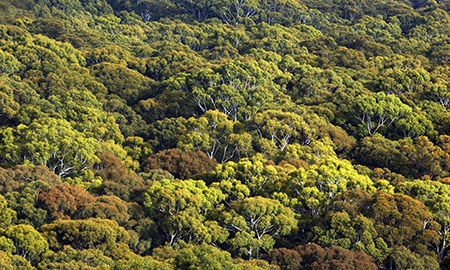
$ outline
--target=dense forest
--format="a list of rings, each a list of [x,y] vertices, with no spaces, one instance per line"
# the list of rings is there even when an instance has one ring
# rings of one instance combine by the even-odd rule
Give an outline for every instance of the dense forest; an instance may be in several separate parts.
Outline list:
[[[450,269],[450,0],[0,0],[0,269],[122,270],[149,269]]]

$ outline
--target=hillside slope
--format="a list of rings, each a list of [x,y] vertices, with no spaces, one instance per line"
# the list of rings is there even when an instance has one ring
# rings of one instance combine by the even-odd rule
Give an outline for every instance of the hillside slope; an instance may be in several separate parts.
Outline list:
[[[447,269],[449,264],[450,188],[450,5],[449,1],[363,0],[233,0],[218,1],[202,0],[2,0],[0,10],[0,269],[427,269]]]

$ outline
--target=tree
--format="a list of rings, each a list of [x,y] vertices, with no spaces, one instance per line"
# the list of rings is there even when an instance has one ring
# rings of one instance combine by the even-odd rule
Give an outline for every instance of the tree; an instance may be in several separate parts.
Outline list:
[[[126,201],[130,201],[133,199],[140,202],[142,197],[140,196],[146,187],[146,183],[140,176],[133,172],[129,172],[124,164],[120,159],[110,152],[104,152],[106,153],[99,154],[100,162],[94,166],[95,172],[96,175],[102,177],[102,182],[96,191],[101,195],[114,195]]]
[[[382,71],[379,77],[378,86],[379,88],[389,94],[400,94],[407,91],[411,92],[420,91],[424,88],[424,84],[428,83],[430,80],[430,76],[428,72],[424,69],[422,67],[418,68],[414,68],[402,69],[396,67],[392,68],[387,68]]]
[[[14,56],[9,53],[2,50],[0,50],[0,62],[2,63],[0,66],[0,73],[8,75],[14,74],[16,72],[20,70],[21,64]]]
[[[177,118],[165,118],[161,120],[156,121],[151,125],[150,132],[152,138],[154,138],[156,146],[155,149],[160,150],[166,149],[175,148],[180,137],[187,132],[187,119],[182,117]]]
[[[250,122],[251,122],[250,126],[256,129],[260,139],[269,140],[278,147],[280,151],[284,150],[286,146],[290,143],[296,142],[303,145],[308,145],[312,140],[315,132],[316,131],[309,127],[301,115],[290,112],[284,112],[273,110],[267,110],[256,115]]]
[[[15,247],[15,254],[21,256],[29,262],[34,265],[38,263],[42,258],[42,256],[49,250],[49,245],[44,237],[30,225],[15,225],[9,227],[5,229],[0,230],[0,235],[4,236],[7,238],[11,239]]]
[[[270,0],[266,1],[260,1],[260,6],[261,10],[258,16],[259,20],[271,25],[275,24],[288,25],[293,22],[298,21],[304,21],[303,16],[306,16],[307,11],[306,7],[302,4],[295,1],[291,1],[287,0],[286,1],[276,0]]]
[[[5,198],[1,195],[0,196],[0,228],[5,228],[9,227],[16,218],[16,212],[8,208],[8,203]]]
[[[368,202],[369,207],[362,213],[367,217],[372,219],[378,233],[384,240],[389,247],[398,246],[404,246],[408,247],[412,250],[424,255],[429,253],[426,247],[439,243],[439,235],[437,231],[437,227],[432,215],[423,203],[408,196],[399,193],[392,195],[381,192],[377,192]]]
[[[19,165],[11,168],[7,169],[0,168],[0,193],[4,195],[12,192],[17,190],[22,186],[40,180],[46,183],[51,186],[54,186],[61,183],[61,179],[46,167],[42,166],[31,166]]]
[[[293,249],[276,249],[271,252],[270,257],[271,262],[279,265],[282,270],[287,269],[360,269],[375,270],[377,267],[369,256],[362,251],[350,251],[346,249],[334,246],[322,248],[321,246],[313,243],[308,243],[310,244],[297,246]]]
[[[108,89],[110,94],[114,94],[127,101],[128,104],[135,104],[140,98],[147,96],[151,92],[152,80],[136,71],[130,69],[123,65],[104,62],[90,67],[92,75],[98,78],[99,82],[103,83]]]
[[[390,257],[388,260],[389,264],[388,263],[389,267],[397,269],[436,269],[440,269],[438,262],[434,258],[430,256],[422,256],[409,250],[404,246],[397,246],[394,247]]]
[[[348,190],[359,189],[371,192],[375,190],[372,180],[366,175],[359,174],[352,164],[346,160],[340,160],[334,157],[327,157],[306,169],[301,168],[290,173],[289,180],[292,190],[299,196],[300,210],[314,216],[318,216],[327,210],[327,206],[332,202],[339,193],[344,192]]]
[[[232,183],[240,183],[246,186],[250,193],[245,196],[257,196],[255,195],[268,196],[270,193],[270,187],[276,185],[278,178],[278,173],[276,169],[273,165],[268,164],[268,162],[260,153],[250,158],[245,158],[241,159],[237,162],[230,161],[226,163],[217,166],[215,170],[206,175],[209,182],[216,182],[218,188],[225,189],[226,185],[225,183],[231,184]],[[224,193],[227,193],[231,190],[228,190]],[[223,181],[221,184],[217,183]]]
[[[446,184],[436,181],[432,181],[428,180],[424,181],[418,180],[410,181],[404,182],[398,185],[397,190],[403,194],[410,196],[420,201],[426,205],[432,214],[435,221],[439,223],[440,227],[437,231],[441,239],[439,243],[436,243],[436,252],[438,256],[438,259],[442,260],[446,255],[448,248],[448,243],[450,220],[450,199],[448,196],[449,188]]]
[[[205,243],[199,245],[195,245],[189,244],[177,251],[173,264],[177,269],[220,269],[236,269],[236,265],[235,265],[229,252],[223,251],[218,248],[212,246]]]
[[[130,156],[133,160],[137,160],[141,163],[143,159],[147,158],[149,156],[153,153],[151,145],[147,142],[144,142],[144,139],[140,137],[134,136],[132,137],[127,137],[123,143],[124,150],[127,151],[128,156]]]
[[[382,92],[379,92],[375,94],[360,95],[355,98],[353,108],[354,112],[354,116],[360,123],[363,134],[366,134],[372,136],[382,128],[388,128],[395,122],[407,115],[412,113],[412,109],[401,101],[399,98],[393,95],[387,95]]]
[[[234,237],[229,240],[231,246],[239,252],[239,254],[244,254],[251,259],[255,257],[259,258],[261,249],[269,253],[275,243],[274,237],[279,236],[288,235],[296,229],[297,221],[294,212],[288,208],[282,205],[279,201],[258,196],[256,197],[250,197],[232,204],[231,211],[222,213],[222,223],[226,226],[229,231],[234,233]]]
[[[207,19],[213,16],[214,15],[212,7],[213,7],[215,3],[211,1],[200,1],[180,0],[176,0],[178,1],[174,1],[174,4],[182,8],[196,19],[201,20]]]
[[[66,270],[73,269],[103,269],[108,270],[113,269],[112,266],[114,262],[111,258],[105,255],[101,250],[95,249],[76,250],[69,246],[65,246],[64,249],[58,252],[54,253],[46,258],[39,264],[39,268],[47,270],[56,269]]]
[[[366,191],[359,189],[355,189],[353,190],[349,190],[341,193],[336,196],[332,206],[331,206],[334,211],[329,214],[333,215],[335,211],[336,212],[345,212],[350,218],[354,218],[360,214],[361,214],[361,209],[365,207],[366,203],[372,196],[372,194]]]
[[[47,212],[47,220],[52,221],[58,219],[75,219],[80,216],[80,212],[89,204],[93,202],[95,199],[92,195],[88,193],[81,187],[73,186],[66,183],[62,183],[56,186],[51,187],[42,191],[37,198],[37,206],[46,210]]]
[[[253,0],[240,0],[236,1],[224,1],[218,8],[217,12],[221,18],[224,23],[233,25],[237,25],[243,22],[243,19],[257,15],[259,12],[259,1]]]
[[[148,124],[144,121],[143,116],[139,114],[129,106],[126,103],[126,101],[116,96],[112,95],[113,96],[109,96],[109,100],[103,101],[103,106],[104,110],[112,114],[115,120],[119,127],[121,132],[124,137],[139,136],[147,138],[148,134]]]
[[[128,223],[131,217],[131,216],[128,212],[128,206],[126,202],[115,196],[110,196],[104,195],[96,197],[94,201],[91,201],[87,204],[83,205],[83,207],[78,210],[76,217],[82,219],[97,218],[114,220],[121,226],[125,227]]]
[[[2,75],[2,83],[0,86],[0,102],[1,110],[0,112],[2,116],[3,116],[5,120],[1,121],[3,122],[7,119],[10,120],[14,119],[15,116],[18,112],[20,105],[16,102],[14,101],[13,96],[13,90],[9,87],[5,85],[4,85],[3,81],[6,81],[6,76],[4,80]]]
[[[330,213],[327,219],[326,225],[323,229],[316,227],[311,230],[315,233],[314,241],[325,247],[336,246],[354,251],[363,251],[377,261],[381,262],[386,258],[388,251],[387,245],[384,241],[378,234],[371,220],[359,214],[350,218],[349,214],[345,212],[338,212],[334,213]]]
[[[86,220],[57,220],[51,223],[41,226],[40,230],[43,236],[47,239],[49,248],[54,251],[62,250],[64,247],[68,245],[77,250],[84,249],[89,249],[93,248],[105,251],[113,249],[116,245],[121,243],[126,244],[130,241],[130,237],[126,230],[118,225],[116,221],[97,218],[91,218]]]
[[[434,178],[442,175],[448,169],[450,165],[448,162],[449,158],[449,154],[438,146],[433,144],[426,136],[420,136],[415,139],[413,143],[409,142],[406,140],[401,140],[401,145],[403,154],[411,163],[414,167],[416,175],[416,177],[421,178],[426,175],[433,179]]]
[[[218,189],[206,187],[204,181],[186,180],[171,180],[164,179],[153,183],[144,194],[144,204],[148,210],[151,217],[158,220],[161,237],[171,245],[174,245],[178,240],[190,241],[194,243],[221,243],[225,241],[229,234],[214,221],[208,219],[208,214],[213,213],[218,208],[221,201],[225,199],[224,194]]]
[[[192,117],[188,119],[188,131],[185,135],[181,137],[178,143],[178,147],[186,150],[195,149],[205,152],[211,160],[214,158],[221,163],[223,163],[238,156],[246,156],[249,150],[250,150],[252,137],[248,133],[236,134],[233,133],[234,127],[239,122],[234,122],[229,120],[226,115],[217,111],[207,111],[205,114],[198,118],[194,118]]]
[[[73,86],[66,80],[70,79],[61,78],[60,80],[65,80],[62,82],[49,82],[51,89],[56,92],[55,88],[52,84],[62,85],[59,87],[79,87],[83,90],[73,89],[66,90],[59,94],[53,94],[46,99],[51,103],[46,105],[48,106],[41,105],[42,111],[54,118],[58,118],[67,120],[75,130],[79,131],[84,133],[86,137],[90,137],[95,138],[98,142],[112,140],[117,143],[123,143],[123,137],[119,129],[119,125],[115,123],[115,118],[107,115],[107,113],[102,109],[102,105],[91,92],[87,89],[85,85],[78,86],[78,85]],[[73,74],[73,76],[78,76],[78,74]]]
[[[354,152],[355,157],[358,159],[361,164],[368,166],[372,168],[387,168],[394,171],[399,172],[403,172],[408,170],[407,165],[407,161],[402,154],[401,149],[401,145],[398,141],[394,141],[386,138],[380,135],[375,135],[362,138],[359,142]]]
[[[199,173],[211,171],[215,168],[216,164],[215,160],[210,158],[204,153],[200,151],[184,150],[176,149],[166,149],[151,156],[143,162],[144,171],[147,172],[156,169],[162,169],[171,173],[175,178],[186,179]]]
[[[269,257],[268,259],[271,263],[276,265],[280,267],[281,270],[301,269],[302,265],[301,266],[302,259],[299,253],[294,249],[280,248],[276,248],[269,253]]]
[[[425,136],[436,137],[437,133],[432,122],[427,114],[416,107],[413,109],[413,113],[399,120],[395,123],[395,127],[398,129],[398,133],[402,135],[403,137],[408,138],[415,138],[419,136]]]
[[[251,59],[245,61],[233,60],[228,61],[214,69],[207,69],[201,70],[193,76],[187,79],[187,86],[191,89],[191,94],[196,104],[202,113],[204,113],[209,110],[217,110],[234,120],[244,121],[250,119],[257,113],[262,111],[262,109],[271,104],[280,93],[278,86],[271,81],[280,76],[281,72],[275,64],[262,60],[258,61]]]
[[[159,261],[150,256],[147,256],[143,257],[135,255],[136,256],[130,256],[130,258],[126,259],[118,259],[114,264],[114,269],[121,270],[131,270],[135,269],[152,270],[170,270],[174,269],[172,265],[166,262]]]
[[[33,122],[29,126],[21,125],[14,129],[10,128],[3,129],[0,135],[3,143],[5,143],[0,150],[3,156],[3,161],[18,165],[27,162],[37,165],[41,165],[49,167],[54,173],[61,177],[65,177],[78,174],[91,167],[99,158],[95,155],[96,147],[96,139],[86,137],[83,133],[74,130],[70,123],[62,119],[44,118]]]
[[[34,269],[29,262],[22,257],[17,255],[12,255],[0,250],[0,266],[2,269],[9,270],[21,269],[22,270],[30,270]]]
[[[343,78],[341,76],[331,69],[324,70],[320,68],[309,65],[304,64],[304,65],[299,66],[290,90],[290,96],[295,100],[302,98],[312,97],[317,98],[323,98],[329,95],[334,92],[338,89],[345,87]]]
[[[9,207],[17,213],[17,220],[19,224],[31,224],[36,227],[38,227],[46,222],[47,215],[47,211],[36,206],[37,196],[45,189],[46,189],[50,186],[46,183],[41,180],[22,185],[13,192],[4,195],[7,200]]]

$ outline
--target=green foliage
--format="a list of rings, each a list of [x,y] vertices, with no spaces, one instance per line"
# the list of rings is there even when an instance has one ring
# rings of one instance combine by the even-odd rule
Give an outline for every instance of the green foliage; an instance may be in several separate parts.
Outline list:
[[[252,125],[258,132],[262,144],[261,148],[262,152],[271,151],[265,149],[264,145],[273,145],[279,148],[282,152],[291,140],[292,141],[301,144],[309,144],[313,137],[315,131],[310,129],[303,118],[299,115],[295,113],[285,113],[280,111],[269,110],[256,115],[252,120]]]
[[[329,203],[334,200],[335,196],[348,190],[359,189],[365,190],[371,192],[376,191],[372,181],[368,176],[361,174],[347,161],[334,158],[327,158],[320,161],[306,169],[302,168],[290,173],[289,180],[293,190],[299,197],[301,204],[301,209],[306,212],[314,216],[321,214]]]
[[[92,138],[86,138],[86,135],[73,129],[71,125],[67,121],[50,118],[45,118],[41,120],[33,122],[29,126],[21,125],[14,129],[10,128],[2,129],[1,134],[3,144],[0,150],[5,160],[15,165],[25,162],[31,164],[47,166],[55,173],[61,177],[69,176],[76,173],[79,173],[89,168],[92,164],[99,160],[95,154],[96,150],[96,141]]]
[[[399,246],[394,249],[391,256],[390,261],[392,265],[395,265],[396,269],[440,269],[439,265],[434,258],[427,256],[421,256],[408,250],[408,249],[403,246]]]
[[[449,246],[450,120],[449,1],[255,0],[194,1],[190,0],[7,0],[0,2],[0,268],[9,269],[371,269],[434,269],[447,267]]]
[[[42,256],[48,251],[49,245],[45,238],[37,231],[33,227],[29,225],[15,225],[1,231],[0,230],[0,234],[8,239],[10,239],[15,247],[15,254],[19,255],[25,259],[32,264],[34,264],[39,261]]]
[[[235,125],[239,124],[228,119],[226,115],[216,110],[213,111],[209,110],[204,115],[199,118],[192,117],[187,120],[188,132],[179,139],[178,147],[188,150],[195,149],[205,152],[210,159],[216,159],[223,163],[237,156],[245,156],[251,146],[251,136],[247,133],[237,134],[233,133]]]
[[[64,246],[69,245],[76,249],[85,249],[96,248],[104,251],[113,249],[117,244],[122,243],[126,244],[130,241],[130,237],[126,230],[118,225],[115,221],[97,218],[91,218],[84,220],[57,220],[51,223],[41,226],[40,230],[45,238],[48,242],[48,246],[51,250],[56,251],[62,250]]]
[[[176,255],[174,259],[174,266],[180,269],[235,269],[236,266],[234,265],[230,254],[204,243],[200,245],[188,245],[182,249],[178,250]]]
[[[29,262],[22,257],[17,255],[12,255],[0,250],[0,266],[2,269],[9,270],[19,269],[28,270],[34,269]]]
[[[5,228],[11,225],[12,223],[16,218],[16,212],[8,208],[8,203],[6,199],[2,196],[0,194],[0,228]]]
[[[406,195],[398,194],[391,195],[381,192],[375,194],[369,202],[370,206],[367,216],[372,219],[376,229],[389,247],[400,246],[409,246],[411,250],[423,255],[429,254],[425,247],[433,242],[434,246],[440,242],[439,238],[438,227],[433,221],[432,215],[424,204]]]
[[[357,250],[362,250],[373,258],[378,261],[383,261],[385,258],[388,251],[383,239],[379,237],[377,232],[371,220],[361,215],[351,218],[349,216],[346,212],[338,212],[331,215],[330,220],[327,222],[330,227],[326,229],[325,234],[321,236],[317,235],[317,242],[323,246],[338,246],[347,249],[356,251]]]
[[[17,214],[18,223],[31,224],[36,227],[40,226],[46,222],[47,215],[47,211],[36,206],[37,198],[40,192],[49,187],[49,185],[42,181],[35,181],[30,183],[22,185],[13,192],[5,195],[9,205]]]
[[[275,243],[274,236],[279,235],[289,235],[296,227],[297,223],[295,215],[290,209],[282,205],[279,201],[258,196],[249,198],[239,201],[232,205],[232,211],[224,213],[222,218],[224,224],[230,231],[235,232],[234,238],[230,239],[230,243],[240,254],[244,254],[250,258],[254,257],[259,258],[260,250],[268,252],[272,249]]]
[[[229,234],[218,225],[216,221],[207,220],[208,213],[213,211],[219,207],[219,203],[225,198],[224,194],[218,189],[206,187],[204,181],[186,180],[170,180],[165,179],[153,183],[144,194],[144,204],[150,212],[150,216],[159,220],[162,237],[171,245],[175,244],[178,240],[189,240],[195,243],[205,242],[208,243],[223,243]]]

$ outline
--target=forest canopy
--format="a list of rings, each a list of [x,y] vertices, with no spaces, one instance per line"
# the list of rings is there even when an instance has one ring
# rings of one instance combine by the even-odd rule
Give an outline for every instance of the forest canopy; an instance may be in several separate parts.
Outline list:
[[[0,2],[0,269],[281,269],[448,269],[450,259],[450,0],[164,0],[4,0]]]

